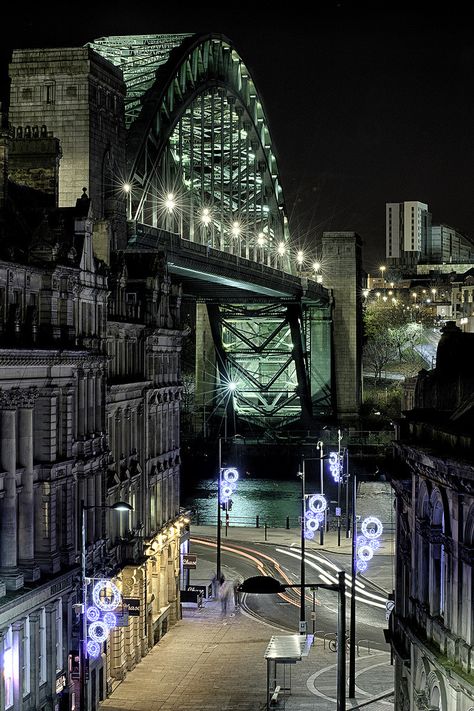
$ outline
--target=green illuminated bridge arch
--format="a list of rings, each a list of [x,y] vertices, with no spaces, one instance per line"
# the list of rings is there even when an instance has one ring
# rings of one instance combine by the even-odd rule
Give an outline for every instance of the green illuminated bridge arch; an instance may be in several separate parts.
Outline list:
[[[292,259],[287,217],[273,145],[263,105],[247,66],[227,38],[219,34],[196,35],[179,34],[100,38],[88,45],[122,69],[127,89],[126,105],[127,145],[127,216],[139,238],[130,248],[153,248],[154,244],[166,249],[171,270],[191,288],[199,303],[197,312],[196,397],[204,413],[201,422],[215,409],[236,410],[240,417],[262,427],[279,426],[300,418],[309,420],[316,405],[318,414],[331,412],[331,320],[329,292],[308,278],[304,287]]]
[[[129,200],[129,218],[148,225],[178,233],[185,238],[243,257],[291,271],[287,218],[275,155],[263,106],[249,71],[229,40],[222,35],[164,35],[101,38],[89,45],[123,69],[128,92],[126,107]]]

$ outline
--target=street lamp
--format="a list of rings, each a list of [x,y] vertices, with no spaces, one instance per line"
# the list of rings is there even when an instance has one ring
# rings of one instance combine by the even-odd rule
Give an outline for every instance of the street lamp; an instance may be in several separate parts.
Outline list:
[[[379,268],[381,272],[382,276],[382,289],[385,289],[385,286],[384,273],[386,269],[386,266],[380,266]]]
[[[338,584],[333,584],[313,583],[308,584],[301,582],[298,584],[283,584],[274,578],[269,576],[255,576],[247,579],[240,585],[239,589],[241,593],[262,594],[277,594],[283,592],[289,588],[296,588],[301,587],[302,591],[307,587],[316,589],[320,588],[337,591],[339,595],[338,626],[337,631],[337,705],[336,707],[337,711],[345,711],[346,703],[346,662],[345,658],[346,650],[346,639],[345,572],[341,570],[338,574]]]
[[[86,615],[87,599],[86,564],[86,511],[98,509],[109,509],[120,512],[126,511],[130,512],[134,509],[129,503],[120,501],[110,505],[85,505],[84,500],[81,499],[80,509],[81,517],[81,619],[81,633],[79,661],[80,663],[80,707],[81,711],[87,711],[88,706],[87,683],[85,668],[87,657],[87,619]]]

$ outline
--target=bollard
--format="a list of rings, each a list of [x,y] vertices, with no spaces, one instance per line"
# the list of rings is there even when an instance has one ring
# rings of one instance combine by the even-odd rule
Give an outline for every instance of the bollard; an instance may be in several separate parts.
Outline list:
[[[267,524],[265,521],[264,526],[264,540],[267,541]]]
[[[288,515],[286,518],[286,529],[289,530],[290,528],[290,518]]]
[[[256,528],[259,528],[259,515],[257,515],[256,518]]]

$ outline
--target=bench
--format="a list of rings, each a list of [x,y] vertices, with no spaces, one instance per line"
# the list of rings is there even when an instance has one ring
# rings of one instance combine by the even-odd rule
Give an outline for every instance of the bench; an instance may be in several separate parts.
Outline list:
[[[196,590],[189,590],[183,591],[183,589],[180,593],[180,599],[181,603],[185,603],[196,604],[198,608],[202,608],[203,596],[202,591]]]
[[[278,684],[275,688],[270,699],[270,705],[274,706],[275,705],[277,704],[278,700],[278,696],[280,692],[281,688]]]

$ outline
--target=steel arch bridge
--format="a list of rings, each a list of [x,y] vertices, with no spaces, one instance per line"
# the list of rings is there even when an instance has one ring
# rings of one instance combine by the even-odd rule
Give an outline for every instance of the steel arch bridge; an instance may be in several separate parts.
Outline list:
[[[228,38],[214,34],[200,36],[183,34],[105,37],[88,45],[122,69],[127,87],[126,111],[127,139],[127,215],[129,222],[148,227],[148,248],[153,234],[174,234],[225,260],[232,254],[236,261],[235,276],[244,262],[259,270],[271,271],[276,284],[282,272],[294,274],[286,212],[273,145],[262,102],[248,69]],[[215,354],[205,353],[207,363],[198,364],[196,387],[205,406],[205,399],[232,405],[240,416],[264,426],[287,423],[300,417],[310,418],[316,402],[319,414],[331,411],[330,352],[330,313],[328,293],[320,287],[316,299],[302,298],[301,287],[275,299],[255,292],[254,304],[246,291],[216,294],[213,299],[198,292],[196,298],[207,303],[208,318],[198,317],[199,330],[212,336]]]

